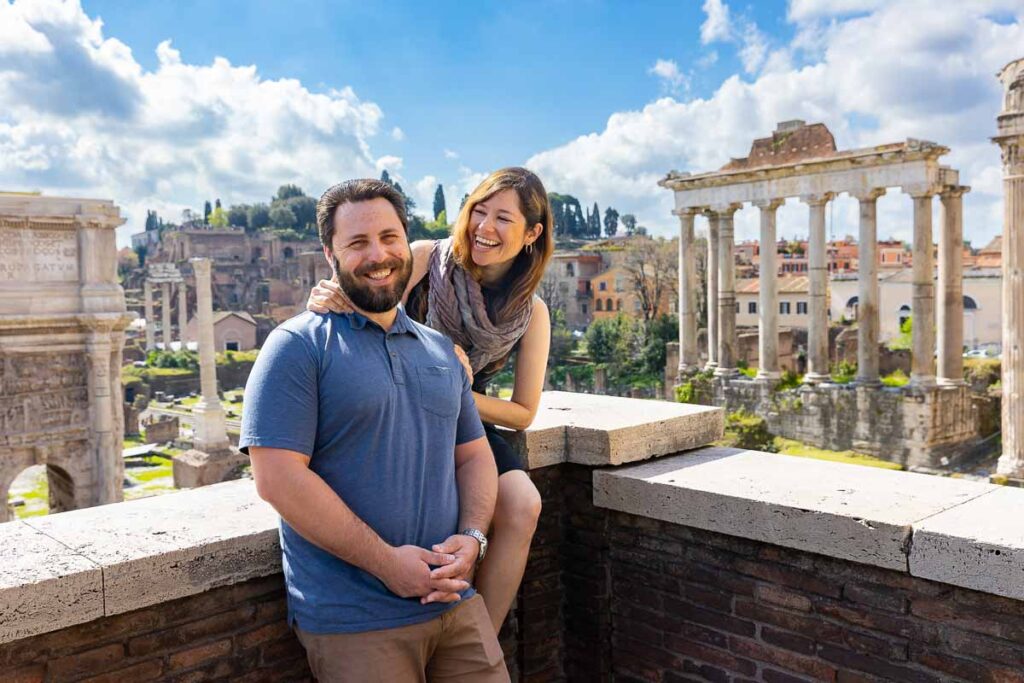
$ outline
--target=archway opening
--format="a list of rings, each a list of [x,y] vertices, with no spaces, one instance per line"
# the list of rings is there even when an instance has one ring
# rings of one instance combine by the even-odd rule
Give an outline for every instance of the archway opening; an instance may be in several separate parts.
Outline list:
[[[50,511],[50,489],[46,465],[32,465],[17,473],[7,490],[5,504],[6,520],[13,520],[45,515]]]

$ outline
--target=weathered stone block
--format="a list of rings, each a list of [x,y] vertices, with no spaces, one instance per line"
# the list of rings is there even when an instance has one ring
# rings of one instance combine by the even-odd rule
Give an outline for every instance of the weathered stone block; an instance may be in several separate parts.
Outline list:
[[[155,419],[144,424],[146,442],[153,443],[166,443],[175,441],[179,435],[179,419],[176,417],[163,417],[165,418]]]
[[[173,475],[175,487],[181,489],[203,486],[240,478],[242,468],[249,463],[249,458],[235,447],[209,452],[191,449],[173,458]]]
[[[76,553],[102,571],[106,615],[117,614],[205,591],[211,588],[279,572],[281,559],[278,537],[278,516],[270,506],[258,498],[251,479],[125,503],[115,508],[101,506],[31,520],[31,526],[63,545],[68,553]]]
[[[1024,490],[1008,487],[997,487],[997,489],[948,511],[937,514],[915,525],[910,561],[910,573],[916,576],[1017,599],[1024,600],[1024,496]]]
[[[734,449],[710,448],[696,452],[615,470],[594,471],[594,502],[597,506],[867,564],[906,571],[911,524],[990,492],[992,485]]]
[[[93,563],[46,535],[22,522],[0,523],[0,643],[7,642],[93,620],[103,616],[103,586],[101,570]]]

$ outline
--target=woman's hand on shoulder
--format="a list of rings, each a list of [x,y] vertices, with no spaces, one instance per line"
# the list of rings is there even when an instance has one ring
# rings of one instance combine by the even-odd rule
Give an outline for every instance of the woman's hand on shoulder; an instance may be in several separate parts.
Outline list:
[[[468,378],[469,384],[472,385],[474,377],[471,364],[468,356],[460,345],[454,343],[454,350],[457,357],[464,369]]]
[[[332,312],[337,313],[351,313],[355,309],[339,284],[331,280],[321,280],[312,289],[306,305],[307,310],[318,313]]]

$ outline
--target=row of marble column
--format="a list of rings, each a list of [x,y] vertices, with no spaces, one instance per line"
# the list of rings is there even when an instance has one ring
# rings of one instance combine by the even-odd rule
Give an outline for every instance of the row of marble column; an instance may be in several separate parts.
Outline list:
[[[161,302],[162,324],[162,340],[164,349],[169,351],[171,340],[171,282],[160,282]],[[147,279],[144,283],[144,314],[146,322],[146,350],[154,350],[156,346],[153,304],[153,283]],[[177,305],[179,340],[183,349],[185,342],[185,330],[188,318],[186,283],[182,281],[177,284]]]
[[[950,186],[939,188],[903,188],[913,199],[914,228],[912,274],[912,386],[920,387],[962,384],[963,305],[962,284],[962,196],[968,187]],[[694,217],[702,213],[710,220],[707,259],[707,369],[713,369],[716,376],[729,377],[737,374],[734,232],[734,214],[743,205],[732,203],[713,207],[694,207],[673,211],[680,219],[679,264],[680,374],[699,370],[696,305],[697,291],[696,256],[694,249]],[[886,189],[874,188],[854,195],[860,203],[858,321],[858,382],[867,385],[879,384],[879,298],[876,202]],[[801,196],[809,208],[808,284],[808,366],[804,383],[815,384],[830,381],[828,322],[828,271],[826,233],[826,208],[834,193]],[[778,284],[776,213],[784,198],[753,202],[760,209],[759,338],[759,380],[774,382],[780,375],[778,344]],[[941,200],[941,230],[938,254],[938,306],[936,312],[933,253],[932,199],[937,193]],[[936,363],[936,328],[939,341]]]

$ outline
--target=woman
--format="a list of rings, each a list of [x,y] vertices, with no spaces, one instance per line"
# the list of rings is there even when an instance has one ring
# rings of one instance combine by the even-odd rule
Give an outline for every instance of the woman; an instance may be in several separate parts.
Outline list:
[[[540,402],[550,342],[550,320],[546,304],[534,296],[554,249],[551,212],[545,189],[537,176],[524,168],[506,168],[493,172],[466,199],[449,239],[412,242],[413,272],[403,300],[409,316],[451,337],[472,384],[476,403],[498,466],[499,488],[487,555],[477,571],[475,585],[485,602],[496,631],[501,627],[520,583],[541,508],[540,496],[514,451],[493,425],[521,431],[531,424]],[[322,280],[312,291],[306,308],[318,312],[345,312],[353,310],[336,282]],[[509,401],[485,395],[486,384],[504,367],[512,351],[516,352],[513,395]]]

